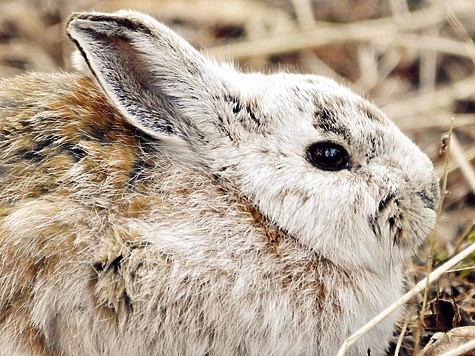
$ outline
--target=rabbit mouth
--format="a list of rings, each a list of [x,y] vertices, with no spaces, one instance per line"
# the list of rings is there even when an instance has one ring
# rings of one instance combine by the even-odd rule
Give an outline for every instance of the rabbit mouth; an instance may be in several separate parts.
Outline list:
[[[430,196],[428,192],[423,195],[419,192],[415,192],[407,196],[402,196],[392,193],[389,194],[381,200],[375,213],[368,216],[368,222],[376,238],[383,243],[389,243],[404,250],[412,250],[419,245],[431,230],[435,221],[435,209],[438,199],[438,195]]]

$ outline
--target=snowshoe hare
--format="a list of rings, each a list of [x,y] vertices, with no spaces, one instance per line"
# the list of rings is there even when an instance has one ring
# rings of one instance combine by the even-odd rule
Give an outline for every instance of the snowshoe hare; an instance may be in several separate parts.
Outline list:
[[[30,74],[0,81],[0,354],[9,356],[170,355],[334,355],[344,340],[402,294],[404,255],[410,254],[432,229],[439,197],[438,184],[430,160],[373,105],[328,79],[310,75],[277,75],[245,74],[206,59],[175,33],[146,15],[124,10],[115,14],[85,13],[73,15],[67,30],[93,75],[76,73]],[[350,350],[349,355],[384,355],[397,315],[391,316],[365,336]]]

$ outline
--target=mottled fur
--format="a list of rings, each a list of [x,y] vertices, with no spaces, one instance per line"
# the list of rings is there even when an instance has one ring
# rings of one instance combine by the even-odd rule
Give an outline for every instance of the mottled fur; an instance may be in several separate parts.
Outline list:
[[[125,11],[114,14],[75,14],[67,30],[84,56],[95,79],[82,74],[31,74],[0,81],[0,355],[16,356],[119,355],[335,355],[343,340],[401,295],[403,255],[415,247],[431,229],[438,200],[437,184],[429,159],[372,105],[329,80],[317,76],[241,74],[231,68],[209,62],[169,29],[144,15]],[[330,172],[313,166],[305,154],[310,144],[327,140],[345,147],[351,158],[350,168]],[[395,314],[374,328],[348,354],[382,356],[395,321]]]

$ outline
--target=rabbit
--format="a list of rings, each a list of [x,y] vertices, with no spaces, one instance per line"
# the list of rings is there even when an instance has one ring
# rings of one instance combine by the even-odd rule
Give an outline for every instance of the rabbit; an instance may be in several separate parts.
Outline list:
[[[433,228],[439,199],[438,182],[429,159],[374,105],[331,80],[316,75],[241,73],[231,65],[210,60],[171,30],[148,15],[126,10],[113,13],[75,13],[65,30],[83,58],[89,72],[30,73],[0,81],[0,354],[9,356],[184,355],[335,355],[346,338],[400,297],[404,286],[404,258],[411,255]],[[384,355],[397,318],[397,311],[365,335],[348,351],[347,355]]]

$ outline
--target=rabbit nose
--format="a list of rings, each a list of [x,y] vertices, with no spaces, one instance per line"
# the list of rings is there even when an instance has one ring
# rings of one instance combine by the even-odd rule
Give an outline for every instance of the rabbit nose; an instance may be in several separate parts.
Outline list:
[[[438,179],[434,176],[432,178],[432,183],[421,191],[418,191],[417,194],[422,201],[424,205],[425,208],[428,208],[435,211],[437,210],[440,198],[439,187],[439,183]]]

